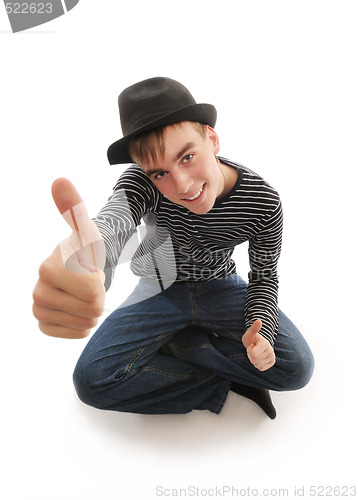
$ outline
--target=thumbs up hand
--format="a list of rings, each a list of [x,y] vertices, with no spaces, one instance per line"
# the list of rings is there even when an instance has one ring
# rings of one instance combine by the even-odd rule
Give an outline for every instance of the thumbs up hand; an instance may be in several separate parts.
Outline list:
[[[82,338],[88,335],[92,327],[96,325],[99,317],[103,311],[105,294],[103,285],[104,281],[105,248],[103,240],[94,222],[89,218],[84,204],[79,194],[71,182],[66,179],[57,179],[52,185],[52,194],[57,207],[72,229],[72,234],[58,245],[51,256],[40,265],[39,278],[33,293],[33,313],[38,320],[40,330],[47,335],[66,338]]]
[[[101,272],[101,276],[104,280],[104,274],[102,274],[105,264],[105,249],[103,240],[96,225],[89,217],[85,205],[76,189],[69,180],[60,178],[55,181],[52,186],[52,195],[58,209],[72,230],[72,235],[64,241],[60,243],[60,249],[65,266],[69,271],[82,273],[94,271]]]
[[[262,326],[262,320],[257,319],[245,333],[242,338],[242,341],[247,351],[247,355],[251,363],[260,371],[266,371],[274,365],[276,360],[274,351],[269,341],[262,336],[259,332]]]

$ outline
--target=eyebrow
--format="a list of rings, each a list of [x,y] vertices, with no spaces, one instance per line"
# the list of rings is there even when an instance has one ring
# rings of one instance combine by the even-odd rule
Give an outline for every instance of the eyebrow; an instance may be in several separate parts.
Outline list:
[[[179,160],[187,151],[195,146],[195,143],[193,142],[188,142],[178,154],[177,153],[176,159]]]
[[[191,142],[186,143],[183,147],[178,153],[175,158],[175,160],[179,160],[186,152],[195,146],[195,143],[191,141]],[[163,172],[163,169],[157,169],[153,168],[155,169],[145,169],[145,174],[149,177],[155,174]]]

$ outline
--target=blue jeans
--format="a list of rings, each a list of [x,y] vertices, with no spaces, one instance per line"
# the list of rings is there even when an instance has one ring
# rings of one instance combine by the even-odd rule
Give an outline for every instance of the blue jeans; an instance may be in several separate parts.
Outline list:
[[[86,404],[102,409],[145,414],[183,414],[194,410],[207,410],[219,414],[224,404],[232,382],[279,391],[300,389],[308,383],[313,373],[314,359],[306,342],[292,322],[280,311],[279,316],[279,332],[275,344],[276,364],[267,371],[261,372],[250,363],[241,340],[245,330],[243,312],[247,285],[238,275],[230,275],[223,279],[200,282],[175,283],[162,292],[156,294],[158,283],[148,279],[142,279],[128,299],[105,320],[87,344],[75,368],[74,382],[79,398]]]

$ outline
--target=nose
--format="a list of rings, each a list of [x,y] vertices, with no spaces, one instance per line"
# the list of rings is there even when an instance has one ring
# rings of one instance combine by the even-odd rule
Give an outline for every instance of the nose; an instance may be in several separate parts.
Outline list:
[[[173,172],[172,177],[173,182],[176,192],[180,195],[186,195],[190,190],[193,185],[193,181],[190,176],[186,173],[182,171],[178,171],[174,173]]]

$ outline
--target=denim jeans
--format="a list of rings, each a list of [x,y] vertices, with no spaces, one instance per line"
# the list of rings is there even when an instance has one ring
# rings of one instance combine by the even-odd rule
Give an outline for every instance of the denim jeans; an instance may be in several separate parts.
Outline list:
[[[314,359],[306,342],[296,327],[283,313],[279,310],[279,331],[275,344],[276,364],[268,370],[261,372],[250,363],[241,339],[245,331],[243,312],[247,285],[238,275],[230,275],[225,278],[211,281],[175,283],[162,292],[158,288],[158,283],[148,279],[142,279],[128,299],[105,320],[87,344],[75,368],[74,383],[79,397],[83,402],[96,408],[143,414],[183,414],[194,410],[207,410],[219,414],[224,404],[232,382],[278,391],[294,390],[304,387],[309,381],[313,373]]]

